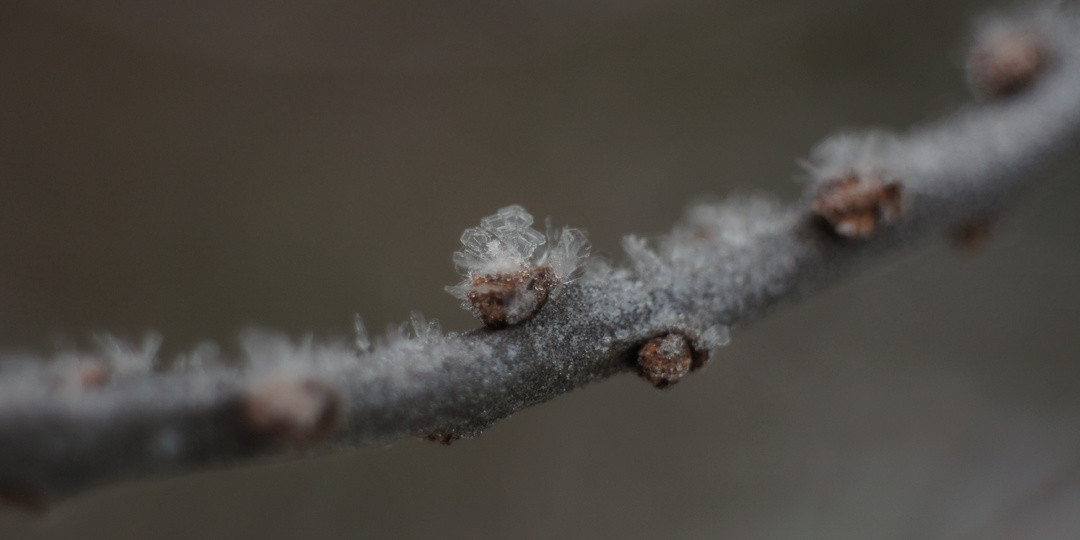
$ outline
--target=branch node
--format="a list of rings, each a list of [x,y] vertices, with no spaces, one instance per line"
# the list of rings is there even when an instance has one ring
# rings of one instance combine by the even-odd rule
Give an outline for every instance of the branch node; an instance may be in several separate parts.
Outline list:
[[[341,411],[341,399],[330,385],[320,380],[274,376],[270,376],[255,384],[244,403],[243,412],[248,427],[258,435],[277,442],[299,444],[312,443],[322,439],[332,431]]]
[[[529,320],[551,298],[557,294],[562,286],[574,280],[580,272],[581,262],[588,256],[589,243],[582,231],[569,228],[557,229],[548,222],[546,235],[531,227],[534,219],[522,206],[512,205],[501,209],[494,215],[483,218],[480,227],[467,229],[460,239],[464,247],[453,255],[458,270],[465,278],[462,282],[445,290],[463,301],[463,306],[490,327],[499,328]]]
[[[1045,69],[1048,63],[1050,54],[1044,37],[1034,29],[1006,25],[984,31],[978,37],[970,53],[967,64],[967,72],[968,80],[974,94],[979,98],[988,100],[1004,98],[1018,93],[1031,85]]]
[[[871,238],[883,227],[897,223],[904,212],[903,195],[903,187],[899,182],[887,178],[880,170],[872,170],[861,174],[851,172],[841,178],[825,182],[812,206],[812,213],[835,235],[842,238],[856,240],[863,240]]]
[[[694,350],[689,341],[683,334],[673,332],[653,338],[644,344],[639,350],[637,360],[637,372],[640,377],[659,389],[669,388],[680,381],[687,374],[691,371],[700,368],[707,360],[709,352]]]
[[[474,278],[470,283],[466,298],[471,306],[472,313],[486,325],[493,328],[500,328],[528,320],[548,301],[550,291],[558,284],[550,267],[545,266],[531,270],[521,270],[516,272],[484,275]]]

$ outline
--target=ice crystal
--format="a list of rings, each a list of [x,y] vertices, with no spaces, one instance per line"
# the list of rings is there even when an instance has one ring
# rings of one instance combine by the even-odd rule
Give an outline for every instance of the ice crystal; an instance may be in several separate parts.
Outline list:
[[[565,227],[561,231],[552,227],[549,221],[548,228],[548,236],[544,252],[539,264],[550,266],[556,277],[561,283],[567,283],[579,277],[583,270],[582,262],[589,256],[590,244],[583,230]]]
[[[634,267],[639,273],[646,274],[658,273],[665,265],[663,261],[657,253],[648,247],[648,243],[646,239],[635,235],[629,235],[623,238],[622,244],[625,251],[630,258]]]
[[[95,336],[105,360],[116,373],[140,373],[151,370],[156,362],[157,352],[163,340],[162,336],[157,333],[148,333],[139,345],[135,345],[110,335]]]
[[[855,175],[860,175],[889,169],[899,145],[899,138],[893,134],[877,131],[873,131],[866,133],[850,133],[834,136],[819,144],[811,153],[810,159],[800,163],[808,175],[804,178],[814,184],[824,184]]]
[[[420,311],[411,311],[409,324],[416,339],[422,342],[430,342],[438,339],[442,337],[442,332],[441,325],[437,319],[427,320]]]
[[[365,353],[369,351],[371,346],[371,342],[366,327],[360,314],[356,313],[354,316],[354,344],[358,352]]]
[[[713,349],[727,345],[730,341],[730,327],[723,325],[712,325],[700,336],[699,341],[702,347],[708,349]]]
[[[534,217],[518,204],[501,208],[495,215],[482,218],[480,227],[467,229],[460,238],[464,248],[454,253],[453,260],[458,271],[465,279],[456,286],[447,287],[447,291],[462,301],[462,306],[489,325],[498,327],[521,322],[531,317],[551,297],[558,294],[563,285],[578,277],[581,262],[588,256],[589,244],[583,231],[570,228],[556,229],[548,224],[546,235],[533,228]]]

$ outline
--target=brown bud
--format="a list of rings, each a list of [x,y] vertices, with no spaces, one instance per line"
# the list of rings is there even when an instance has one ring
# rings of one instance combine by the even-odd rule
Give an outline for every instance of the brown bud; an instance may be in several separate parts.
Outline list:
[[[437,442],[448,446],[457,440],[460,439],[460,435],[449,433],[435,433],[425,437],[425,440],[433,442]]]
[[[522,270],[518,272],[479,276],[473,279],[469,286],[467,298],[472,307],[472,313],[490,327],[499,328],[525,321],[532,317],[547,301],[551,291],[558,281],[550,267],[544,266],[530,270]]]
[[[880,173],[872,172],[860,175],[852,174],[844,178],[826,183],[812,206],[813,213],[828,226],[831,231],[838,236],[850,239],[864,239],[872,237],[881,227],[897,222],[903,213],[903,190],[901,184],[895,181],[885,181]]]
[[[702,366],[706,360],[707,354],[696,354],[684,335],[676,333],[669,334],[651,339],[639,349],[637,361],[637,371],[640,377],[660,389],[668,388],[678,382],[689,372]]]
[[[979,219],[964,223],[956,227],[951,233],[950,239],[953,247],[961,251],[969,253],[975,253],[984,248],[989,239],[992,235],[995,220],[991,219]]]
[[[985,32],[974,45],[967,64],[968,80],[975,94],[980,98],[991,99],[1010,96],[1029,86],[1045,69],[1049,56],[1043,39],[1034,30],[1010,29],[999,29]]]
[[[324,382],[316,380],[275,376],[264,379],[255,385],[246,400],[243,411],[249,427],[259,435],[282,442],[297,443],[308,443],[317,441],[330,433],[340,413],[340,398],[331,386]]]

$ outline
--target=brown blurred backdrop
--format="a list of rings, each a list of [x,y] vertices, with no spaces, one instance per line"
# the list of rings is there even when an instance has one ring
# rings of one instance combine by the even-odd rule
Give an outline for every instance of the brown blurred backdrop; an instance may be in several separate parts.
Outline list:
[[[304,2],[0,0],[0,349],[9,351],[91,347],[97,331],[137,339],[150,330],[162,332],[166,358],[208,339],[234,349],[237,332],[251,325],[322,337],[346,335],[357,311],[377,330],[419,308],[454,331],[475,325],[441,287],[457,280],[449,259],[462,230],[509,202],[588,230],[596,250],[616,255],[621,234],[664,232],[690,201],[749,191],[794,197],[796,161],[825,136],[843,128],[873,126],[900,129],[947,112],[968,99],[959,68],[971,18],[989,6],[976,1],[804,2],[606,0],[492,3],[309,1]],[[1072,336],[1079,323],[1080,160],[1072,159],[1017,208],[987,251],[974,258],[937,247],[872,272],[736,333],[705,372],[662,394],[627,376],[580,391],[500,423],[481,439],[446,447],[413,441],[304,461],[123,485],[96,491],[41,519],[0,510],[0,538],[944,538],[1070,538],[1080,534],[1080,343]]]

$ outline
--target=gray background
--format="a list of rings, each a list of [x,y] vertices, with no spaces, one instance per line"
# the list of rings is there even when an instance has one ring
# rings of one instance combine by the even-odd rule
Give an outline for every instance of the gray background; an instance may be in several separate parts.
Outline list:
[[[157,329],[168,357],[208,339],[234,349],[237,332],[252,325],[319,337],[346,336],[355,311],[377,330],[419,308],[454,331],[476,325],[441,288],[457,280],[449,260],[461,231],[504,204],[521,203],[535,214],[588,229],[596,250],[617,255],[622,233],[663,233],[691,201],[757,191],[793,198],[796,160],[837,129],[867,126],[901,129],[951,110],[968,99],[959,69],[971,19],[987,6],[978,2],[604,0],[489,3],[314,1],[303,2],[0,0],[0,349],[40,351],[93,346],[93,333],[106,331],[132,339]],[[707,369],[663,394],[626,375],[522,412],[476,439],[445,447],[413,440],[315,459],[119,485],[91,492],[42,519],[0,510],[0,538],[831,538],[1071,538],[1080,532],[1080,370],[1077,366],[1080,164],[1072,158],[1017,207],[986,251],[972,258],[938,245],[874,270],[736,333]]]

